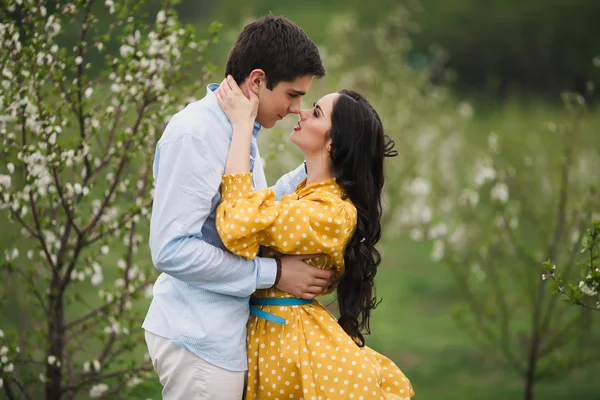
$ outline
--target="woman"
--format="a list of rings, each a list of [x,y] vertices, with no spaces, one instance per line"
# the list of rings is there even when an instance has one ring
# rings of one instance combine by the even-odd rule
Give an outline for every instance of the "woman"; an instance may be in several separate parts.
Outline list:
[[[301,398],[306,399],[408,399],[414,395],[411,385],[402,372],[388,359],[365,346],[361,330],[369,331],[369,315],[375,304],[373,292],[374,278],[381,257],[374,246],[380,238],[381,200],[383,182],[383,158],[398,154],[392,150],[393,142],[385,135],[378,115],[363,97],[353,91],[345,90],[325,96],[310,110],[301,110],[300,121],[289,138],[304,153],[308,176],[293,193],[276,200],[272,189],[253,191],[249,163],[249,149],[257,102],[253,89],[248,87],[249,100],[229,76],[216,93],[219,103],[231,121],[234,131],[222,184],[222,201],[217,210],[217,229],[226,247],[235,254],[252,259],[261,251],[263,255],[276,257],[281,254],[307,255],[308,262],[326,269],[335,269],[340,317],[338,321],[317,301],[297,299],[274,288],[256,291],[251,301],[251,316],[248,323],[248,352],[249,362],[247,399]]]

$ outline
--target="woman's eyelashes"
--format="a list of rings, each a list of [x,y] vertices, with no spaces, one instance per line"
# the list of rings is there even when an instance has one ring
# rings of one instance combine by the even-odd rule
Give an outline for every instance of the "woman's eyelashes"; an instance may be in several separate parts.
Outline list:
[[[316,103],[313,103],[313,113],[314,117],[318,118],[318,114],[317,107]]]

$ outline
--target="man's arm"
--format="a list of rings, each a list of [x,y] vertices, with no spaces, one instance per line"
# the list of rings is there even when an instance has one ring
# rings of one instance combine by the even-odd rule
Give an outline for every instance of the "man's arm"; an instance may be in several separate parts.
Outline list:
[[[268,288],[274,284],[276,273],[275,260],[265,259],[245,260],[210,244],[202,240],[202,227],[211,211],[212,200],[218,190],[221,180],[221,173],[214,165],[214,159],[207,146],[200,138],[190,135],[185,135],[162,144],[157,152],[155,163],[155,190],[150,231],[150,247],[153,263],[158,270],[178,279],[214,292],[243,297],[250,295],[258,288]]]

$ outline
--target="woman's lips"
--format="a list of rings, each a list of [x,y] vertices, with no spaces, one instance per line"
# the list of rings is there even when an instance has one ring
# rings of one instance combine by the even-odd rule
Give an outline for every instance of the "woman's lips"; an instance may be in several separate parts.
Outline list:
[[[294,131],[299,131],[301,129],[299,121],[298,123],[294,128],[293,127]]]

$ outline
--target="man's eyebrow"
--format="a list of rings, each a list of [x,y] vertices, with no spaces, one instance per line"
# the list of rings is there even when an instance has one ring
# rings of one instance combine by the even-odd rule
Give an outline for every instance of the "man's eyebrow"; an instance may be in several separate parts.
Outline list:
[[[300,90],[294,89],[290,89],[290,92],[292,92],[298,95],[303,96],[307,93],[305,92]]]

